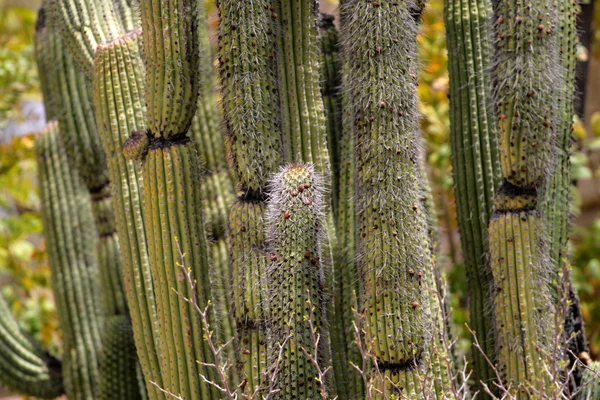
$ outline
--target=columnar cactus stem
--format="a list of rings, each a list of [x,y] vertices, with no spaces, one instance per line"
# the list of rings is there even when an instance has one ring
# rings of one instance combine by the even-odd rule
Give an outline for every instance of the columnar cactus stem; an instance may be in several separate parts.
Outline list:
[[[121,315],[107,317],[102,337],[104,348],[99,361],[100,381],[98,394],[97,398],[101,400],[122,399],[140,400],[145,397],[141,396],[137,373],[138,364],[135,355],[136,350],[131,329],[131,324],[127,316]]]
[[[200,24],[198,30],[200,55],[199,59],[200,71],[200,85],[198,107],[191,126],[191,135],[203,165],[202,193],[204,193],[203,204],[204,215],[207,222],[207,232],[211,240],[212,263],[214,282],[214,287],[218,290],[212,300],[215,305],[215,309],[218,314],[219,326],[224,343],[235,336],[235,326],[232,309],[231,276],[228,253],[226,249],[225,236],[227,224],[227,213],[234,199],[234,185],[228,169],[225,153],[224,138],[220,131],[221,120],[217,106],[215,76],[212,66],[212,59],[208,28],[208,24],[205,7],[200,6],[199,13]],[[231,359],[235,359],[235,351],[234,346],[229,346],[227,354]],[[231,378],[235,377],[235,370],[231,370]]]
[[[100,347],[100,330],[101,316],[99,290],[97,283],[98,275],[95,253],[95,246],[97,235],[94,229],[89,196],[79,177],[67,158],[67,153],[60,139],[57,123],[51,122],[36,142],[36,150],[39,168],[44,230],[52,277],[52,284],[64,340],[64,380],[66,392],[70,399],[87,399],[94,398],[98,383],[98,351]]]
[[[62,370],[60,361],[41,349],[19,326],[18,321],[14,318],[4,297],[0,295],[0,382],[8,388],[30,396],[45,398],[54,398],[65,393],[62,380]]]
[[[276,37],[273,19],[276,15],[271,10],[271,2],[267,0],[259,0],[242,8],[237,0],[221,0],[219,4],[219,72],[222,89],[222,98],[226,136],[226,144],[237,190],[249,199],[263,199],[266,181],[282,162],[282,135],[277,76],[275,66],[275,47]]]
[[[494,64],[494,92],[499,128],[503,184],[498,190],[494,201],[496,209],[489,226],[490,260],[494,290],[492,294],[492,311],[497,334],[497,363],[502,381],[516,398],[529,398],[526,391],[533,387],[547,395],[553,394],[552,379],[548,372],[554,362],[560,362],[562,355],[556,341],[556,286],[562,284],[559,271],[549,257],[551,244],[546,233],[546,228],[551,222],[540,212],[541,192],[556,164],[558,149],[557,133],[562,126],[563,110],[556,107],[554,101],[565,89],[565,74],[560,62],[560,44],[557,37],[559,22],[565,13],[558,13],[558,1],[528,1],[500,0],[495,5],[495,22],[496,48]]]
[[[577,395],[576,400],[600,400],[600,362],[593,362],[583,371],[582,382],[583,386],[581,392]]]
[[[271,8],[271,1],[259,0],[243,7],[235,0],[220,0],[219,5],[219,73],[222,90],[223,116],[228,157],[239,197],[229,211],[229,238],[230,258],[233,282],[234,315],[237,328],[241,366],[240,370],[245,395],[252,396],[266,387],[266,348],[264,326],[265,321],[263,295],[265,291],[266,249],[264,241],[264,204],[267,179],[276,172],[283,160],[283,150],[278,85],[275,63],[276,30],[273,19],[278,16]]]
[[[187,134],[196,111],[199,89],[198,1],[192,0],[171,0],[159,2],[144,0],[141,4],[143,46],[146,71],[145,99],[148,125],[148,132],[134,131],[123,147],[125,153],[143,160],[143,209],[151,270],[155,289],[158,318],[159,358],[164,388],[187,399],[218,399],[216,388],[204,381],[201,376],[216,383],[216,371],[201,364],[215,361],[201,329],[200,316],[190,302],[204,310],[211,297],[207,241],[202,212],[201,175],[201,164],[193,144]],[[210,311],[207,322],[212,326],[216,323]],[[186,270],[195,285],[194,289],[186,277]]]
[[[141,171],[136,161],[127,160],[123,154],[122,147],[132,131],[146,129],[145,110],[143,104],[144,66],[141,60],[141,30],[136,30],[109,43],[99,46],[96,52],[94,70],[94,103],[100,138],[107,155],[107,162],[112,184],[113,202],[119,239],[125,287],[137,352],[145,379],[146,388],[150,399],[162,398],[151,381],[162,387],[162,379],[158,358],[160,343],[157,335],[158,323],[154,290],[150,268],[146,235],[142,209],[141,188],[138,183]]]
[[[98,244],[99,269],[101,274],[102,294],[106,315],[126,314],[127,308],[123,287],[120,260],[118,256],[118,241],[115,230],[115,223],[110,196],[109,180],[105,154],[100,142],[92,105],[90,88],[85,77],[76,67],[71,56],[64,51],[58,31],[57,21],[51,19],[45,31],[47,51],[54,63],[52,73],[46,76],[51,80],[49,86],[56,101],[55,106],[63,142],[71,160],[78,170],[82,180],[87,187],[92,201],[92,210],[96,227],[100,236]]]
[[[295,162],[313,163],[319,173],[329,175],[329,161],[327,149],[326,123],[319,82],[320,47],[318,25],[318,0],[277,0],[275,8],[277,25],[280,30],[277,56],[279,69],[280,90],[283,121],[284,146],[287,158]]]
[[[492,86],[488,65],[493,44],[488,22],[492,15],[491,0],[445,0],[444,17],[447,31],[448,63],[450,78],[450,105],[452,161],[458,222],[469,288],[470,325],[475,332],[484,352],[488,355],[494,354],[494,341],[489,301],[491,274],[486,259],[487,228],[493,211],[492,199],[500,183],[501,176],[498,143],[497,123],[494,119],[491,94]],[[471,352],[471,365],[474,375],[472,380],[481,394],[480,381],[489,384],[495,375],[489,364],[479,350],[473,348]]]
[[[266,317],[264,310],[266,306],[264,285],[266,280],[265,273],[267,265],[267,251],[265,247],[264,217],[265,207],[264,202],[252,202],[241,200],[237,200],[230,209],[228,234],[233,278],[232,285],[234,304],[233,311],[236,324],[239,350],[239,359],[241,363],[241,377],[245,383],[244,393],[251,395],[264,389],[267,381],[263,378],[267,371],[265,323]]]
[[[93,72],[94,55],[97,45],[110,41],[126,32],[119,18],[118,3],[111,0],[49,0],[48,4],[51,14],[57,25],[62,31],[62,36],[70,54],[77,65],[78,69],[82,71],[87,78],[91,79]]]
[[[372,350],[380,369],[390,380],[382,383],[376,376],[374,382],[383,392],[381,396],[399,395],[398,390],[408,398],[420,399],[427,392],[434,390],[430,381],[423,387],[420,377],[427,366],[431,335],[443,335],[431,319],[429,290],[435,290],[433,277],[434,269],[429,248],[426,214],[421,202],[422,194],[420,189],[418,119],[416,112],[416,42],[417,24],[412,14],[417,5],[412,2],[381,1],[372,2],[344,1],[342,33],[344,40],[345,76],[353,121],[356,147],[357,254],[362,287],[361,300],[367,336],[372,342]]]
[[[321,50],[321,73],[322,87],[321,91],[326,114],[328,151],[332,168],[331,181],[332,203],[334,216],[337,216],[338,195],[339,191],[340,157],[343,124],[342,119],[341,65],[338,33],[333,23],[335,17],[325,14],[321,14],[320,18]]]
[[[278,398],[285,399],[328,397],[327,389],[331,381],[324,373],[331,364],[327,338],[324,293],[324,271],[321,259],[321,241],[325,231],[323,183],[311,166],[293,164],[281,170],[273,179],[270,188],[267,217],[267,238],[270,262],[266,273],[268,292],[268,359],[271,369],[276,367],[275,386]]]

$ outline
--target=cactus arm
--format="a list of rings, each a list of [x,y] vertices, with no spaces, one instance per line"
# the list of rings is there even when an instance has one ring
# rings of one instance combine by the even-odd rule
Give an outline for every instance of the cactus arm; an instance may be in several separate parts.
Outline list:
[[[558,154],[569,149],[559,149],[556,135],[563,123],[563,109],[554,103],[565,87],[565,70],[560,62],[560,44],[557,33],[564,11],[559,9],[557,1],[530,1],[526,4],[507,0],[499,0],[495,6],[495,22],[496,48],[493,66],[495,87],[494,92],[499,128],[502,171],[504,182],[497,192],[494,201],[496,210],[490,222],[490,260],[494,288],[499,288],[492,293],[492,310],[495,324],[498,328],[497,363],[504,385],[511,385],[511,394],[521,398],[528,398],[524,392],[530,388],[540,390],[548,396],[555,392],[553,380],[561,378],[549,376],[547,367],[563,357],[556,339],[557,287],[563,279],[549,255],[553,245],[545,229],[552,223],[543,212],[543,189],[558,164]]]
[[[98,47],[95,58],[94,73],[94,103],[97,121],[102,121],[98,126],[101,141],[106,153],[112,188],[117,230],[119,237],[125,287],[135,341],[149,398],[154,399],[160,398],[156,387],[149,382],[162,386],[157,349],[160,345],[156,334],[158,325],[155,294],[149,265],[147,239],[144,229],[144,220],[142,211],[141,186],[137,183],[142,171],[136,161],[127,160],[122,151],[122,146],[132,131],[145,129],[145,111],[143,105],[143,85],[144,67],[141,61],[141,31],[137,30],[106,44]]]
[[[250,395],[263,389],[265,385],[264,376],[267,368],[265,322],[266,316],[264,312],[266,305],[264,290],[266,277],[264,275],[267,264],[267,254],[265,242],[264,221],[265,206],[263,202],[250,202],[239,199],[230,208],[228,233],[232,274],[233,311],[237,329],[239,360],[241,364],[240,375],[245,382],[244,393]]]
[[[226,146],[230,149],[228,154],[237,190],[249,198],[265,197],[263,192],[269,175],[276,171],[282,161],[282,136],[277,77],[275,66],[275,28],[269,0],[260,0],[247,7],[242,7],[234,0],[224,0],[219,2],[219,73],[222,90],[222,99],[226,137]]]
[[[487,27],[491,12],[491,2],[487,0],[449,0],[445,2],[444,15],[447,31],[450,84],[451,149],[458,222],[468,280],[471,288],[469,302],[470,322],[486,355],[494,353],[494,343],[491,316],[487,311],[489,307],[490,273],[486,260],[486,249],[488,222],[493,211],[492,198],[499,184],[501,174],[497,146],[497,125],[494,120],[491,93],[492,86],[488,66],[492,44],[491,33]],[[479,350],[472,349],[474,380],[476,388],[481,381],[488,383],[495,375]]]
[[[270,189],[266,224],[268,245],[271,259],[267,271],[269,311],[267,320],[269,336],[268,357],[270,366],[279,365],[275,379],[275,388],[278,392],[277,397],[283,399],[327,397],[327,385],[318,383],[318,378],[326,380],[326,376],[319,377],[316,363],[323,372],[331,364],[328,356],[325,323],[325,308],[323,287],[324,277],[320,241],[325,229],[323,183],[311,166],[293,164],[283,169],[273,179]],[[318,355],[316,359],[310,359],[307,355]],[[318,335],[320,340],[316,343],[313,335]],[[281,350],[284,356],[279,358]]]
[[[583,372],[581,381],[583,386],[581,392],[578,393],[576,399],[579,400],[600,400],[600,362],[592,362],[590,365],[586,366]]]
[[[97,278],[98,274],[94,248],[97,239],[88,194],[76,172],[69,163],[67,155],[59,136],[57,123],[53,122],[49,124],[43,133],[36,142],[36,150],[40,176],[40,185],[44,231],[51,270],[52,284],[65,345],[65,391],[70,399],[93,398],[98,384],[98,350],[100,346],[100,334],[101,314]]]
[[[187,399],[217,399],[216,389],[202,380],[201,375],[216,383],[216,371],[201,364],[214,360],[201,329],[200,316],[186,299],[192,300],[203,310],[211,298],[207,242],[202,212],[201,177],[200,160],[187,133],[195,113],[199,90],[198,79],[199,44],[198,39],[198,5],[196,1],[141,1],[142,33],[146,74],[145,96],[148,132],[135,131],[124,145],[124,153],[129,154],[136,153],[142,157],[143,198],[145,227],[148,243],[150,262],[157,302],[159,349],[159,358],[164,388]],[[184,271],[188,271],[191,281],[196,284],[193,288],[185,277]],[[212,326],[216,323],[210,311],[207,322]]]
[[[109,41],[119,36],[125,32],[119,18],[116,1],[110,0],[50,0],[48,3],[50,12],[57,25],[61,30],[64,41],[74,61],[87,78],[91,79],[93,71],[94,54],[98,45]]]
[[[0,296],[0,382],[8,388],[30,396],[45,398],[53,398],[64,394],[64,388],[62,380],[62,370],[60,361],[41,349],[19,326],[17,321],[13,316],[4,297]]]
[[[103,341],[104,347],[99,360],[100,380],[98,394],[97,398],[101,400],[118,399],[123,399],[140,400],[143,398],[140,392],[136,370],[138,364],[135,355],[135,346],[131,329],[131,324],[127,317],[123,315],[118,315],[107,318],[105,328],[103,332]]]
[[[337,218],[338,195],[339,191],[340,157],[341,138],[343,126],[342,117],[341,74],[341,65],[339,43],[337,30],[333,23],[335,17],[325,14],[321,14],[319,23],[320,27],[321,41],[321,77],[322,85],[321,90],[326,117],[326,126],[328,151],[332,168],[331,187],[333,212],[335,217]]]

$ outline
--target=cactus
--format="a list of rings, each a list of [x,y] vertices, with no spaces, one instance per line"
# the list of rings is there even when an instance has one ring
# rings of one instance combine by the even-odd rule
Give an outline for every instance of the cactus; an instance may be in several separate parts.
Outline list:
[[[108,0],[93,1],[89,0],[80,1],[74,0],[48,0],[47,4],[52,17],[56,22],[56,26],[62,30],[62,36],[71,56],[81,72],[90,80],[93,73],[94,54],[98,45],[108,42],[125,33],[123,21],[119,19],[121,15],[118,9],[119,2]],[[125,5],[121,5],[123,11]]]
[[[600,378],[599,380],[600,372],[600,362],[592,362],[589,366],[585,367],[582,377],[582,390],[577,395],[576,399],[581,400],[596,400],[600,399]]]
[[[99,389],[97,398],[101,400],[116,399],[114,398],[122,399],[141,400],[143,397],[140,392],[140,387],[138,381],[137,369],[138,365],[135,355],[135,346],[132,335],[130,322],[126,316],[120,315],[108,317],[103,334],[103,340],[104,348],[99,361],[99,370],[100,374]]]
[[[327,389],[331,382],[324,373],[331,363],[325,326],[324,271],[322,262],[321,241],[325,231],[324,199],[322,178],[316,174],[312,166],[293,164],[281,170],[273,179],[270,185],[266,228],[270,262],[266,273],[268,292],[268,360],[271,368],[277,368],[274,385],[278,398],[284,399],[328,397]]]
[[[494,353],[494,340],[489,301],[491,273],[486,262],[488,226],[493,210],[492,198],[500,183],[501,174],[499,161],[497,124],[494,120],[491,95],[492,85],[488,68],[492,47],[492,33],[487,26],[492,14],[492,5],[490,0],[446,0],[444,10],[444,16],[447,29],[448,65],[450,80],[450,105],[452,161],[458,222],[470,291],[469,303],[470,325],[475,332],[485,354],[490,355]],[[478,390],[481,381],[488,384],[496,376],[482,353],[472,347],[473,382]]]
[[[225,126],[226,146],[229,150],[229,160],[238,192],[248,199],[264,199],[264,190],[270,174],[276,171],[282,161],[282,152],[281,117],[278,104],[278,86],[275,66],[275,27],[272,21],[276,14],[270,10],[270,1],[260,0],[247,7],[242,7],[234,0],[221,0],[219,4],[219,73],[222,90],[223,117]]]
[[[344,83],[348,84],[350,108],[354,124],[354,134],[356,142],[356,174],[357,239],[358,267],[362,284],[361,297],[367,342],[372,341],[373,352],[382,375],[373,374],[373,384],[386,396],[400,393],[409,398],[421,398],[434,388],[422,388],[419,378],[427,364],[431,334],[441,334],[431,329],[430,299],[426,287],[434,282],[432,258],[428,246],[426,214],[421,202],[422,195],[419,184],[419,163],[418,122],[415,110],[416,64],[416,23],[411,13],[416,4],[387,1],[368,3],[357,1],[346,1],[342,7],[345,21],[342,30],[346,63]]]
[[[64,394],[64,388],[62,380],[62,369],[61,362],[43,350],[19,327],[18,323],[12,315],[10,309],[3,296],[0,296],[0,382],[8,388],[30,396],[45,398],[53,398]]]
[[[555,134],[561,125],[561,113],[552,103],[565,86],[565,76],[559,60],[559,45],[557,37],[558,19],[564,16],[558,13],[557,1],[544,2],[530,1],[526,7],[520,7],[515,2],[501,0],[496,4],[495,13],[496,54],[493,64],[495,102],[499,124],[500,148],[503,184],[497,191],[494,202],[496,210],[489,223],[490,260],[494,290],[492,294],[492,311],[497,334],[497,363],[503,383],[516,398],[528,398],[527,391],[534,387],[550,396],[554,391],[547,371],[554,361],[559,363],[563,356],[556,343],[554,322],[557,311],[556,286],[562,278],[550,259],[550,242],[545,230],[552,222],[540,210],[541,191],[555,166],[559,149]]]
[[[247,7],[240,7],[236,1],[222,0],[219,4],[219,76],[223,90],[222,94],[224,130],[229,163],[235,183],[238,197],[229,211],[228,230],[231,268],[233,279],[234,318],[237,328],[237,341],[240,377],[245,395],[252,396],[267,389],[266,371],[267,367],[264,303],[266,258],[266,248],[264,234],[264,219],[266,187],[267,180],[283,161],[283,148],[275,58],[275,28],[273,20],[276,15],[270,8],[270,2],[261,0]]]
[[[100,138],[107,155],[107,163],[111,181],[117,230],[119,236],[125,291],[132,321],[132,328],[149,398],[154,399],[159,398],[156,387],[149,382],[153,382],[162,387],[162,381],[156,348],[160,346],[157,336],[158,323],[154,291],[148,255],[148,247],[142,211],[141,187],[137,184],[142,172],[136,162],[127,160],[121,150],[131,131],[142,130],[146,127],[143,103],[143,77],[144,67],[141,61],[141,30],[137,30],[106,44],[98,47],[95,57],[94,72],[94,102]]]
[[[198,30],[198,4],[194,1],[174,1],[158,2],[145,1],[141,2],[142,33],[146,72],[145,97],[148,131],[135,133],[124,144],[124,153],[136,153],[142,156],[143,209],[150,264],[155,290],[158,319],[159,359],[164,389],[188,399],[205,399],[218,398],[215,387],[202,381],[201,375],[214,383],[217,372],[199,363],[212,361],[213,357],[201,331],[200,316],[190,302],[203,309],[211,297],[207,242],[202,213],[202,196],[200,192],[200,161],[187,133],[194,117],[199,87],[197,80],[199,55]],[[211,325],[217,322],[211,316],[207,316]]]
[[[65,148],[61,141],[56,122],[50,122],[36,142],[36,149],[40,178],[40,188],[42,203],[44,230],[50,263],[52,284],[64,340],[64,380],[65,390],[70,399],[88,399],[94,397],[98,384],[98,353],[100,346],[101,315],[97,263],[95,255],[95,247],[97,236],[94,226],[89,196],[80,178],[69,162]]]

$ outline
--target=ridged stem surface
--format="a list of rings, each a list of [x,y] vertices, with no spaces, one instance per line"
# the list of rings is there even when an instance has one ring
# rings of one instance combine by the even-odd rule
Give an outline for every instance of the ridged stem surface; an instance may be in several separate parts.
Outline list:
[[[264,376],[267,370],[265,322],[266,294],[266,281],[267,253],[265,241],[265,222],[264,218],[265,206],[263,202],[250,202],[242,200],[237,200],[230,209],[228,235],[231,267],[232,271],[233,309],[237,332],[240,367],[240,377],[245,384],[244,393],[250,396],[258,390],[266,389],[267,383]]]
[[[499,129],[502,175],[504,180],[494,199],[496,211],[490,221],[489,235],[490,257],[494,290],[492,294],[492,312],[496,335],[496,361],[502,382],[516,398],[533,398],[527,392],[533,388],[549,395],[555,393],[556,380],[561,379],[549,373],[555,364],[561,362],[560,339],[556,341],[557,299],[557,287],[563,280],[550,257],[550,249],[554,246],[547,230],[552,223],[544,213],[540,211],[543,199],[542,189],[551,179],[551,174],[558,164],[557,157],[560,153],[558,136],[563,123],[563,108],[555,102],[566,91],[565,70],[560,61],[559,22],[564,16],[556,1],[527,1],[501,0],[494,4],[494,31],[496,43],[493,63],[494,97]]]
[[[141,400],[143,397],[140,391],[137,373],[138,364],[135,354],[136,349],[133,338],[131,324],[127,316],[121,315],[107,317],[103,332],[103,341],[104,347],[99,360],[99,366],[100,376],[99,389],[97,398],[100,400],[123,399],[132,400]]]
[[[88,193],[79,177],[67,158],[67,153],[61,141],[57,123],[50,123],[36,143],[36,150],[39,168],[44,232],[51,270],[51,278],[64,341],[64,380],[66,392],[70,399],[94,399],[97,389],[99,375],[98,368],[98,353],[100,348],[102,315],[98,284],[98,274],[95,250],[97,235],[94,225]]]
[[[238,192],[249,198],[259,199],[264,198],[264,189],[268,178],[277,170],[283,159],[282,131],[276,66],[275,62],[276,28],[273,20],[277,15],[271,9],[271,1],[260,0],[244,5],[235,0],[224,0],[219,2],[219,73],[222,90],[222,99],[226,140],[229,161]]]
[[[90,80],[93,73],[94,54],[98,45],[108,42],[124,33],[124,28],[119,18],[118,3],[112,0],[48,0],[51,16],[61,31],[65,43],[79,70]]]
[[[218,399],[215,388],[202,381],[200,374],[212,380],[217,379],[214,370],[201,365],[197,362],[213,362],[213,356],[204,340],[198,313],[181,295],[196,302],[201,309],[205,308],[211,296],[206,236],[202,214],[202,195],[200,191],[200,164],[192,142],[149,149],[143,165],[143,208],[151,269],[154,283],[158,314],[159,358],[163,379],[163,388],[179,395],[186,399]],[[189,270],[191,280],[196,283],[194,294],[182,268]],[[208,322],[213,325],[212,310]]]
[[[344,77],[354,129],[356,160],[355,194],[356,204],[356,247],[361,286],[361,308],[364,318],[365,340],[371,341],[369,345],[383,375],[390,378],[384,381],[376,374],[372,374],[372,383],[384,392],[376,397],[401,393],[408,398],[419,399],[434,391],[441,393],[428,379],[425,384],[419,376],[423,374],[428,363],[432,333],[436,341],[443,332],[438,332],[431,316],[429,290],[435,289],[433,264],[429,246],[426,213],[421,202],[422,194],[420,188],[418,115],[416,109],[417,58],[416,47],[417,24],[412,14],[417,5],[412,2],[381,1],[372,2],[356,1],[344,1],[342,32],[345,62]]]
[[[138,162],[126,159],[121,149],[132,131],[146,129],[145,110],[143,104],[144,66],[141,59],[141,30],[136,30],[97,49],[94,70],[94,102],[100,138],[107,155],[107,162],[112,185],[113,204],[120,244],[120,252],[125,289],[132,323],[132,329],[149,399],[163,398],[151,381],[162,387],[162,379],[158,358],[160,343],[157,335],[158,323],[154,289],[151,275],[142,203],[141,170]]]
[[[267,269],[268,311],[267,320],[269,369],[277,367],[274,387],[280,399],[328,398],[328,389],[332,382],[331,378],[323,373],[331,364],[327,332],[324,285],[325,281],[321,250],[321,241],[325,233],[324,195],[322,178],[316,174],[312,166],[294,164],[282,169],[272,180],[269,195],[266,230],[270,262]]]
[[[143,34],[143,44],[146,68],[146,82],[145,101],[147,109],[148,128],[154,137],[166,139],[187,134],[196,110],[196,103],[198,98],[200,73],[199,64],[198,14],[199,2],[195,0],[142,0],[140,4]]]
[[[11,313],[9,306],[3,296],[0,296],[0,383],[10,389],[29,396],[44,398],[53,398],[64,394],[64,388],[62,380],[62,373],[61,362],[46,352],[29,337],[20,327],[18,322]]]
[[[494,354],[494,341],[491,316],[489,312],[489,300],[491,279],[489,267],[486,261],[488,226],[493,209],[492,199],[501,179],[498,143],[497,122],[494,118],[491,93],[492,85],[489,69],[490,56],[493,44],[489,21],[492,16],[491,0],[445,0],[444,15],[447,32],[448,66],[450,77],[450,128],[453,172],[457,215],[467,277],[470,289],[469,303],[470,325],[475,332],[484,352],[488,355]],[[479,382],[489,383],[494,374],[481,352],[473,347],[471,351],[471,364],[475,386],[481,390]]]

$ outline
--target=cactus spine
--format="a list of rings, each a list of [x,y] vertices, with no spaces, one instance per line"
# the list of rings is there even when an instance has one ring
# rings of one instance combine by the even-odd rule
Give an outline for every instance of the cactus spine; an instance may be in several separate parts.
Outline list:
[[[275,60],[275,49],[276,39],[273,19],[276,15],[271,9],[271,1],[262,0],[241,8],[236,0],[220,0],[219,5],[219,73],[222,89],[223,116],[228,157],[239,197],[229,211],[229,237],[230,259],[233,281],[234,316],[237,327],[241,378],[245,395],[252,395],[266,388],[266,351],[264,303],[266,259],[266,248],[264,234],[264,219],[266,184],[268,178],[276,172],[283,159],[283,150],[278,88]]]
[[[274,389],[278,390],[277,398],[285,399],[328,397],[326,379],[322,371],[326,371],[330,364],[325,318],[324,284],[325,280],[321,255],[321,241],[325,231],[323,183],[311,166],[295,164],[281,170],[273,179],[270,188],[266,226],[270,261],[266,275],[268,283],[268,361],[272,369],[277,364]]]
[[[494,202],[497,209],[490,221],[490,260],[494,290],[492,294],[492,311],[497,334],[497,364],[503,382],[517,398],[528,398],[527,389],[535,388],[549,395],[553,393],[552,380],[547,371],[552,362],[559,362],[562,357],[555,344],[556,290],[559,275],[549,256],[549,242],[546,230],[550,221],[540,211],[542,189],[549,176],[548,172],[555,168],[557,152],[557,133],[561,126],[562,110],[557,109],[553,102],[565,87],[565,77],[559,59],[559,43],[557,37],[558,19],[564,16],[558,13],[557,1],[530,1],[523,3],[510,0],[500,0],[495,6],[495,18],[496,52],[493,64],[495,101],[499,125],[500,145],[503,185],[498,189]]]
[[[584,370],[582,378],[582,389],[579,393],[576,398],[578,400],[596,400],[600,399],[600,378],[599,380],[600,372],[600,362],[593,362]]]
[[[190,0],[172,0],[160,2],[141,1],[142,33],[146,72],[145,100],[149,132],[135,131],[124,145],[125,154],[137,153],[143,160],[143,209],[151,270],[155,289],[158,319],[159,358],[164,388],[187,399],[217,399],[216,388],[202,381],[201,375],[212,381],[216,379],[215,371],[203,366],[198,362],[210,362],[213,358],[202,333],[199,315],[186,299],[196,302],[202,310],[211,298],[207,243],[202,212],[202,196],[200,192],[200,161],[187,133],[195,113],[199,89],[198,78],[199,45],[198,40],[198,3]],[[188,273],[195,286],[190,285],[184,271]],[[209,324],[216,322],[209,316]]]
[[[144,130],[146,126],[143,102],[143,82],[144,68],[141,58],[141,30],[137,29],[111,42],[98,47],[95,57],[94,74],[94,103],[100,138],[107,155],[107,163],[112,183],[112,191],[117,230],[119,237],[121,258],[123,262],[123,276],[134,336],[149,398],[156,399],[160,397],[153,382],[162,387],[162,380],[156,348],[160,346],[157,335],[158,323],[155,296],[148,255],[147,239],[144,229],[144,224],[141,188],[137,182],[142,173],[137,163],[126,159],[121,150],[131,131]]]
[[[79,177],[68,161],[66,151],[60,140],[57,123],[51,122],[36,142],[36,150],[39,168],[43,218],[47,246],[52,277],[52,284],[64,339],[64,382],[66,392],[70,399],[86,399],[93,398],[96,392],[98,383],[98,350],[100,346],[100,324],[101,316],[99,290],[97,283],[98,274],[95,254],[96,232],[94,228],[89,196]]]
[[[491,273],[486,262],[488,229],[489,220],[493,211],[493,196],[500,183],[500,164],[498,151],[497,124],[494,120],[491,93],[492,85],[488,67],[493,43],[488,21],[492,15],[490,0],[445,0],[444,15],[447,32],[450,84],[451,149],[458,222],[468,281],[471,289],[469,301],[470,323],[485,353],[489,355],[494,353],[494,341],[489,301]],[[472,348],[471,355],[475,386],[479,389],[479,382],[489,383],[496,376],[479,350]]]

